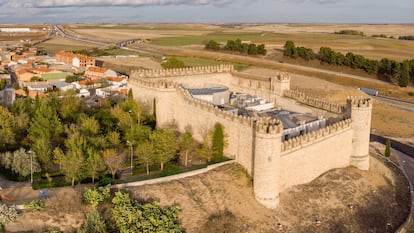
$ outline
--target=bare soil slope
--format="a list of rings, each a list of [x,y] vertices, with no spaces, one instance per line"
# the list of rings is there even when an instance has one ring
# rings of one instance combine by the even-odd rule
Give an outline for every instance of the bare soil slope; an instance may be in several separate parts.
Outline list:
[[[403,207],[407,207],[407,202],[405,186],[399,184],[393,175],[387,175],[382,165],[375,167],[372,172],[361,171],[354,168],[337,169],[326,173],[309,184],[294,187],[280,194],[280,206],[274,210],[267,209],[257,203],[252,192],[251,180],[239,165],[228,165],[203,175],[164,184],[140,187],[130,189],[135,197],[141,199],[155,199],[160,201],[162,205],[180,204],[183,211],[181,215],[182,224],[188,232],[276,232],[282,230],[286,232],[330,232],[385,232],[386,223],[391,222],[394,230],[403,222],[407,212]],[[315,223],[319,220],[320,224]]]

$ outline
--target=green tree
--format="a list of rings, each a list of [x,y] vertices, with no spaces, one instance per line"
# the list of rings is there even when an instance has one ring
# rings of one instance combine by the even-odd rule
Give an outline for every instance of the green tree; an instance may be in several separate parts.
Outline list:
[[[125,156],[122,154],[118,154],[115,149],[105,149],[103,152],[103,156],[104,162],[112,176],[112,179],[115,179],[115,176],[117,172],[121,169],[123,164],[126,160]]]
[[[409,61],[405,61],[401,63],[401,71],[400,76],[398,82],[399,86],[402,87],[407,87],[410,79],[410,68]]]
[[[120,107],[118,106],[112,107],[110,111],[112,116],[117,119],[118,125],[121,130],[124,131],[127,129],[131,128],[132,124],[133,126],[134,121],[132,117],[132,115],[125,111]]]
[[[222,158],[224,155],[224,149],[227,144],[226,142],[225,135],[223,128],[223,127],[220,123],[216,123],[214,126],[212,133],[212,146],[213,156],[216,158]]]
[[[267,53],[267,51],[264,44],[261,44],[257,46],[257,50],[258,54],[262,55],[266,55]]]
[[[154,162],[155,161],[153,153],[153,145],[151,142],[147,141],[146,141],[142,143],[141,143],[137,146],[135,150],[135,155],[136,153],[139,162],[145,164],[146,170],[146,174],[149,175],[150,173],[150,167]]]
[[[115,148],[119,146],[120,144],[120,134],[118,132],[114,131],[109,131],[111,132],[108,132],[106,136],[106,140],[108,145],[108,147],[113,148]]]
[[[194,141],[192,134],[192,133],[186,130],[182,135],[180,139],[179,146],[180,151],[184,156],[184,166],[188,166],[188,156],[191,149],[193,147]]]
[[[133,100],[134,99],[133,94],[132,88],[131,87],[128,91],[128,100]]]
[[[150,127],[143,125],[138,124],[134,124],[131,128],[127,129],[126,133],[125,134],[125,141],[130,141],[135,147],[139,144],[143,142],[148,141],[150,137],[152,131]]]
[[[84,178],[85,158],[84,153],[87,149],[88,145],[86,140],[80,133],[77,128],[72,125],[68,130],[68,137],[65,141],[66,153],[65,155],[59,147],[54,150],[54,155],[56,163],[60,165],[60,168],[65,177],[69,182],[70,180],[73,188],[76,180],[80,180]]]
[[[166,163],[173,159],[176,154],[176,138],[174,132],[170,130],[161,129],[157,129],[150,135],[150,139],[153,145],[153,151],[157,159],[160,164],[160,170],[163,171],[164,165]]]
[[[14,130],[16,126],[15,118],[14,117],[12,113],[7,110],[8,109],[1,106],[0,107],[0,150],[1,150],[5,149],[7,144],[13,144],[15,141],[15,134]]]
[[[392,140],[388,139],[387,138],[385,151],[384,153],[385,157],[390,157],[391,153],[391,141]]]
[[[69,123],[76,122],[78,116],[80,115],[82,106],[81,99],[75,96],[76,93],[71,92],[67,91],[64,96],[61,100],[61,104],[59,108],[59,113],[62,119]]]
[[[94,188],[86,189],[84,193],[83,194],[83,200],[87,203],[91,205],[92,207],[96,209],[98,206],[100,204],[106,200],[109,199],[110,195],[110,190],[109,188],[99,187],[98,188]]]
[[[0,154],[0,164],[5,168],[10,170],[12,169],[13,157],[13,153],[12,153],[8,151],[7,152]]]
[[[11,169],[13,172],[22,176],[27,176],[31,174],[31,162],[30,155],[25,149],[21,148],[15,152],[14,151],[12,160]],[[37,158],[35,153],[32,153],[32,169],[33,173],[40,172],[41,172],[41,168],[39,162],[38,164]]]
[[[95,179],[99,172],[103,171],[106,167],[105,166],[104,161],[101,155],[96,151],[92,148],[88,148],[87,150],[87,154],[88,156],[86,160],[86,167],[87,172],[92,179],[92,183],[94,183]]]
[[[179,206],[174,206],[162,208],[157,202],[142,204],[134,200],[131,200],[128,193],[116,192],[111,202],[115,205],[111,210],[111,217],[120,233],[141,232],[162,232],[177,233],[184,232],[179,222],[178,216],[180,212]]]
[[[208,163],[209,163],[214,156],[214,155],[211,143],[211,136],[209,135],[205,137],[200,149],[198,150],[199,154],[201,157],[206,159]]]
[[[57,114],[45,101],[41,101],[39,108],[35,109],[34,115],[31,119],[29,128],[28,133],[29,138],[32,143],[32,149],[36,154],[41,164],[42,168],[48,167],[52,159],[52,152],[53,148],[57,145],[61,135],[63,131],[63,127],[59,119]]]
[[[296,58],[297,56],[297,50],[295,45],[293,41],[286,41],[285,45],[284,46],[284,55],[289,57]]]
[[[88,137],[94,136],[98,134],[100,129],[100,127],[99,122],[93,117],[94,116],[90,117],[86,115],[81,115],[80,118],[80,129],[83,136]]]
[[[180,60],[179,61],[176,57],[172,57],[168,59],[167,62],[161,64],[162,68],[165,69],[181,68],[185,68],[186,66],[184,62]]]
[[[252,43],[250,44],[248,44],[248,52],[246,52],[250,55],[256,55],[258,54],[258,50],[256,44]]]
[[[92,209],[91,212],[89,212],[84,223],[81,228],[76,232],[78,233],[105,233],[107,232],[106,227],[105,221],[104,220],[96,209]]]
[[[71,181],[71,186],[74,187],[75,183],[75,181],[80,179],[81,176],[82,178],[82,171],[83,167],[84,159],[83,155],[79,153],[81,151],[72,151],[66,154],[66,155],[59,149],[61,148],[55,148],[54,153],[54,155],[56,163],[60,165],[60,168],[62,172],[65,176],[66,180]]]
[[[210,42],[209,40],[205,46],[206,49],[215,50],[220,50],[220,44],[217,42],[213,40],[210,40]]]

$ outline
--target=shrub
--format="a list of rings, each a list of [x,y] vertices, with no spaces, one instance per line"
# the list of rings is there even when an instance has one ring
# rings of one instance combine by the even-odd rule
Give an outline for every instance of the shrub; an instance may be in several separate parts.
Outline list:
[[[99,213],[96,209],[94,209],[89,213],[88,214],[86,220],[82,227],[76,232],[79,233],[92,233],[90,232],[97,233],[105,233],[107,232],[106,229],[105,221],[104,221]]]
[[[97,187],[102,187],[113,184],[114,182],[114,180],[112,178],[108,177],[102,177],[99,181],[97,185]]]
[[[83,197],[85,202],[92,205],[93,208],[96,208],[99,204],[103,202],[110,197],[110,192],[109,188],[99,187],[98,188],[88,189],[84,192]]]
[[[17,212],[15,208],[9,207],[5,204],[0,204],[0,224],[7,224],[7,223],[15,221],[17,217]]]
[[[39,211],[44,210],[44,204],[42,200],[36,199],[38,200],[35,200],[28,202],[24,204],[24,208],[30,211]]]
[[[42,233],[61,233],[61,231],[57,228],[53,228],[44,232]]]

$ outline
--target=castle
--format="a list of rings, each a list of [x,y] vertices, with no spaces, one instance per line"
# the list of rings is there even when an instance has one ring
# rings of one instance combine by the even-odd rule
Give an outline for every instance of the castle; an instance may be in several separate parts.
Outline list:
[[[191,127],[195,139],[202,141],[206,130],[211,128],[217,122],[224,126],[224,130],[228,137],[228,145],[225,150],[225,154],[243,166],[253,178],[253,184],[254,194],[258,202],[268,208],[274,208],[278,206],[280,193],[292,186],[309,182],[330,169],[354,166],[363,170],[369,170],[369,138],[371,121],[372,103],[371,99],[365,98],[350,97],[344,105],[337,104],[307,96],[301,92],[290,90],[290,76],[286,73],[281,73],[273,77],[264,77],[241,74],[234,71],[232,65],[220,65],[218,66],[160,70],[136,70],[131,73],[129,83],[135,97],[151,104],[155,99],[156,105],[157,127],[162,127],[173,124],[183,133],[187,127]],[[230,111],[226,111],[213,104],[194,98],[184,86],[202,86],[207,83],[212,83],[226,87],[235,92],[247,93],[261,98],[269,102],[275,103],[277,107],[298,112],[310,112],[314,114],[328,114],[333,120],[319,128],[305,132],[293,137],[282,138],[287,129],[278,118],[243,116]]]

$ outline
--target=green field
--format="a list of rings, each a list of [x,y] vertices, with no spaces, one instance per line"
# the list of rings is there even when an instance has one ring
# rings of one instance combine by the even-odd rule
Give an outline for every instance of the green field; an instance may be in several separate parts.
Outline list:
[[[156,45],[169,46],[178,46],[201,45],[205,44],[208,40],[214,40],[222,44],[227,43],[227,40],[234,40],[239,38],[243,41],[250,41],[254,43],[262,43],[266,44],[268,48],[276,48],[281,49],[286,41],[290,40],[294,41],[297,46],[303,46],[311,48],[317,53],[320,47],[329,47],[334,49],[343,53],[351,52],[363,55],[372,59],[380,59],[385,57],[401,61],[405,59],[410,59],[414,58],[414,42],[391,39],[376,38],[364,36],[345,35],[322,33],[306,33],[284,34],[269,32],[229,32],[217,31],[203,35],[190,35],[167,37],[153,39],[151,43]],[[268,50],[269,53],[273,52]]]

